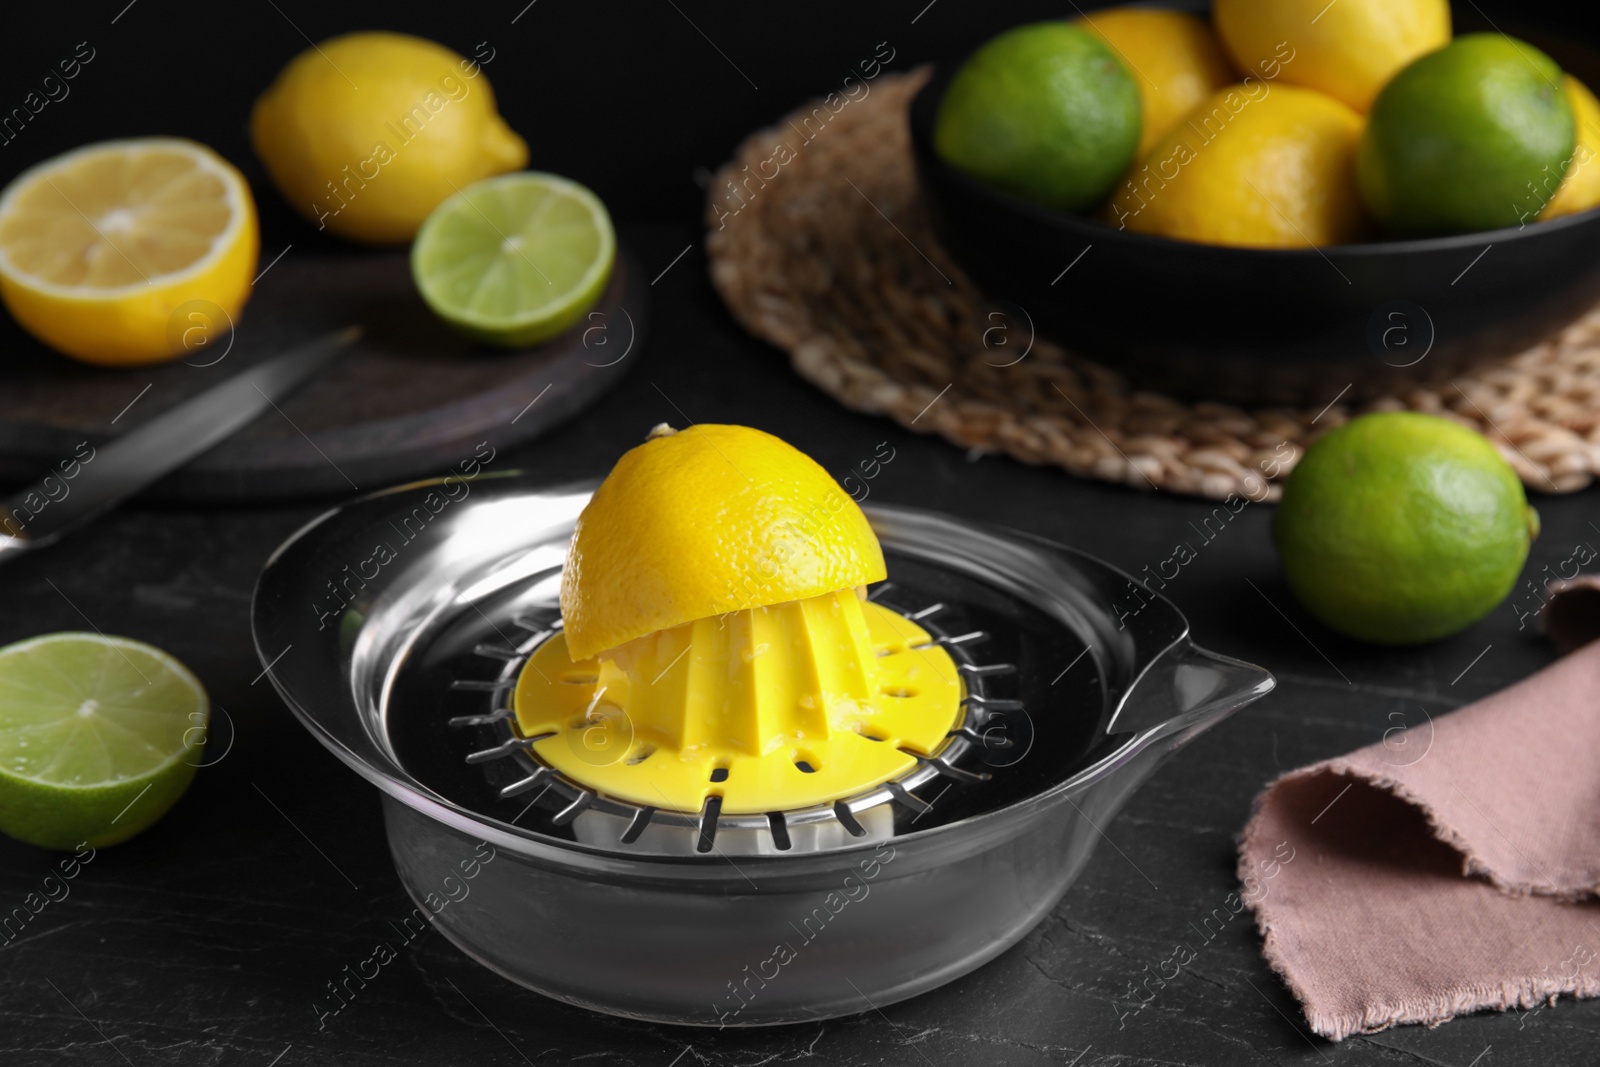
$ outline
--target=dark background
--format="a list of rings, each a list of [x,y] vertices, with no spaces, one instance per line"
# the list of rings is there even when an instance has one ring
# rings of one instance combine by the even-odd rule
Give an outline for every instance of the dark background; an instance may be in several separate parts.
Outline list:
[[[131,843],[103,851],[0,955],[0,1064],[601,1064],[754,1067],[767,1064],[1436,1064],[1587,1063],[1600,1032],[1600,1004],[1574,1004],[1459,1020],[1435,1031],[1411,1027],[1331,1045],[1307,1034],[1294,1001],[1260,961],[1258,937],[1242,917],[1138,1015],[1127,991],[1234,888],[1233,841],[1260,786],[1280,771],[1377,741],[1399,719],[1414,724],[1509,684],[1552,658],[1508,603],[1465,634],[1414,650],[1373,650],[1344,641],[1303,616],[1276,574],[1266,506],[1249,506],[1168,589],[1205,645],[1271,667],[1280,690],[1195,743],[1153,779],[1106,830],[1123,854],[1104,848],[1047,921],[998,961],[926,997],[854,1018],[771,1031],[710,1033],[622,1022],[547,1001],[479,968],[431,932],[415,942],[321,1032],[311,1004],[410,907],[389,865],[376,796],[297,726],[262,680],[247,630],[250,587],[270,549],[325,505],[221,509],[129,506],[61,545],[0,568],[0,642],[58,629],[99,629],[155,642],[187,662],[206,683],[216,706],[210,766],[165,821]],[[266,0],[218,3],[9,4],[0,37],[0,112],[13,107],[83,40],[97,51],[62,101],[50,105],[0,152],[0,178],[86,141],[149,134],[183,134],[208,143],[245,169],[262,210],[264,260],[291,242],[297,255],[366,255],[318,234],[279,200],[247,147],[248,104],[310,39],[371,27],[419,33],[471,55],[483,41],[496,51],[487,71],[509,123],[530,141],[533,167],[576,177],[604,196],[649,277],[694,246],[651,290],[653,326],[628,378],[600,407],[502,461],[554,479],[601,473],[654,422],[750,422],[787,438],[841,476],[887,439],[897,456],[872,485],[873,499],[940,509],[1053,536],[1133,572],[1167,557],[1208,503],[1117,488],[958,449],[844,410],[794,375],[782,354],[748,337],[731,321],[707,282],[698,224],[705,178],[747,133],[834,84],[884,40],[897,50],[893,71],[962,51],[1016,21],[1073,14],[1071,5],[959,0],[787,4],[680,1],[343,4]],[[1581,540],[1600,545],[1594,492],[1535,500],[1545,522],[1527,574],[1568,557]],[[54,856],[0,841],[0,913],[36,890]],[[1556,4],[1484,9],[1495,22],[1594,36]]]

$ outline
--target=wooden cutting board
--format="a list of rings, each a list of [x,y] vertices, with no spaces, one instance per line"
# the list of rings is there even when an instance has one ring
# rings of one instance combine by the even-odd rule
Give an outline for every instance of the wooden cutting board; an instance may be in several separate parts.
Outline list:
[[[58,356],[4,318],[0,330],[0,479],[18,483],[39,477],[73,455],[83,441],[97,446],[260,359],[337,328],[356,323],[365,331],[360,341],[266,415],[150,489],[161,497],[190,500],[274,499],[365,491],[457,468],[485,441],[496,450],[537,436],[592,405],[637,363],[646,323],[645,290],[633,260],[621,252],[608,290],[586,318],[566,334],[533,350],[507,351],[476,344],[439,322],[416,294],[405,253],[297,256],[292,248],[260,277],[254,294],[231,335],[196,320],[190,356],[160,366],[117,369],[92,367]]]

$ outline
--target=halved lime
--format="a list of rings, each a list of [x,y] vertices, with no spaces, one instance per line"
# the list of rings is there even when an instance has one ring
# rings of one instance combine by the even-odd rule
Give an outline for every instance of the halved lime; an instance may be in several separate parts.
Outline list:
[[[63,632],[40,636],[0,648],[0,832],[28,843],[61,850],[104,846],[124,840],[151,826],[177,801],[195,774],[209,716],[209,701],[200,683],[186,667],[161,650],[134,640],[91,633]]]
[[[515,347],[531,346],[558,335],[581,320],[603,293],[611,275],[615,257],[615,237],[608,211],[596,195],[581,185],[556,175],[528,172],[500,176],[475,183],[443,202],[425,221],[412,248],[412,273],[422,297],[436,314],[470,336],[494,344]]]

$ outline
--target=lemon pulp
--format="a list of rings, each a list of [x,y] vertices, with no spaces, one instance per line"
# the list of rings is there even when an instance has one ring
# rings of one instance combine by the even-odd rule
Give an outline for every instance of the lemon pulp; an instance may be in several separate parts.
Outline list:
[[[106,364],[149,363],[181,354],[183,330],[172,330],[173,313],[191,302],[205,311],[208,326],[224,333],[236,320],[249,295],[259,247],[255,209],[245,180],[231,165],[202,144],[175,138],[149,138],[93,144],[47,161],[19,175],[0,196],[0,296],[19,323],[52,348],[85,361]]]

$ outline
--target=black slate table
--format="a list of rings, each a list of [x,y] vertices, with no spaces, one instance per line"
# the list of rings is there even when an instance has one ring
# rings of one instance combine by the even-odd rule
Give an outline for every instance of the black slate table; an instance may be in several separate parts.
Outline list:
[[[0,42],[0,94],[24,95],[28,73],[87,35],[104,44],[72,98],[51,107],[0,156],[5,175],[71,143],[153,129],[197,134],[248,166],[238,114],[276,66],[311,37],[376,23],[427,33],[471,54],[480,18],[508,62],[490,69],[514,126],[550,136],[552,162],[620,204],[624,235],[652,278],[653,326],[629,376],[600,408],[495,463],[555,479],[601,474],[655,422],[745,422],[779,433],[839,475],[887,441],[896,457],[871,484],[871,499],[943,510],[1056,538],[1133,572],[1168,558],[1181,540],[1199,549],[1167,589],[1206,646],[1269,666],[1280,688],[1196,742],[1160,771],[1105,830],[1110,839],[1051,915],[1016,947],[979,971],[914,1001],[823,1024],[745,1032],[707,1032],[625,1022],[547,1001],[478,967],[432,931],[414,940],[339,1015],[319,1021],[315,1005],[411,908],[389,864],[376,795],[299,727],[263,680],[247,629],[251,583],[270,550],[327,503],[249,508],[129,506],[55,548],[0,568],[0,642],[58,629],[97,629],[155,642],[181,658],[204,680],[216,704],[209,765],[167,819],[131,843],[103,850],[0,951],[0,1064],[257,1065],[756,1067],[769,1064],[938,1065],[1412,1064],[1456,1067],[1590,1062],[1600,1031],[1600,1002],[1463,1018],[1433,1031],[1411,1026],[1331,1045],[1307,1034],[1294,1001],[1263,963],[1247,916],[1196,946],[1195,928],[1234,891],[1234,839],[1259,788],[1281,771],[1377,741],[1398,722],[1415,724],[1512,683],[1553,659],[1510,602],[1464,634],[1420,649],[1380,650],[1344,641],[1304,616],[1279,578],[1269,540],[1270,506],[1253,504],[1203,546],[1192,530],[1212,504],[1088,482],[959,449],[841,409],[731,322],[707,282],[691,164],[716,165],[745,130],[780,113],[885,36],[906,42],[904,62],[953,52],[975,33],[1054,12],[1039,4],[898,3],[870,13],[840,2],[757,15],[731,4],[650,4],[622,17],[556,2],[311,12],[311,5],[250,5],[224,33],[203,10],[117,0],[100,12],[47,10],[45,30]],[[518,94],[544,80],[584,91],[582,72],[622,61],[635,62],[627,90],[596,83],[592,129],[614,119],[640,138],[586,170],[575,123]],[[1535,501],[1545,522],[1526,574],[1569,558],[1578,543],[1600,544],[1595,491]],[[0,839],[0,917],[37,890],[57,857]],[[276,202],[255,168],[268,253],[289,243],[314,252],[317,238]],[[1198,957],[1140,1011],[1131,991],[1183,940]],[[174,109],[184,76],[214,81],[194,120],[152,118],[148,108]],[[217,41],[251,33],[271,46],[235,53],[172,36],[187,18]],[[140,58],[158,48],[189,63],[188,74]],[[557,40],[562,32],[593,43],[586,58]],[[146,96],[114,90],[121,77],[144,79]],[[727,49],[761,88],[746,85],[717,49]]]

